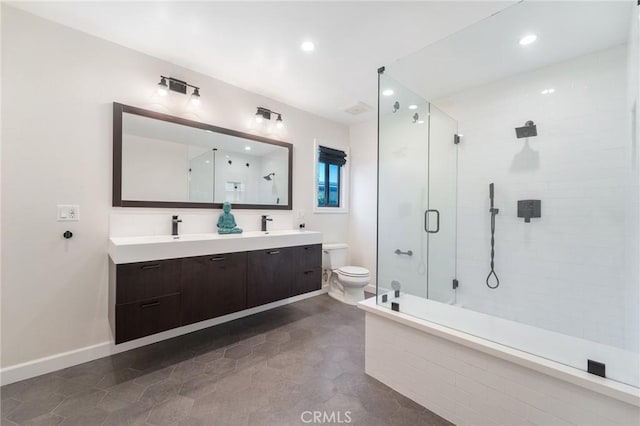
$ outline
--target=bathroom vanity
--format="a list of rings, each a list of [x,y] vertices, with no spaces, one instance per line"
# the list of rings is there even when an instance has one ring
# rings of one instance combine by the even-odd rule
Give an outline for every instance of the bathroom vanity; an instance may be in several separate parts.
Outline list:
[[[321,233],[308,231],[273,231],[269,233],[261,232],[250,232],[234,235],[202,234],[183,235],[177,238],[166,236],[123,238],[111,238],[109,246],[109,318],[116,345],[121,343],[167,330],[241,311],[316,290],[321,289]]]

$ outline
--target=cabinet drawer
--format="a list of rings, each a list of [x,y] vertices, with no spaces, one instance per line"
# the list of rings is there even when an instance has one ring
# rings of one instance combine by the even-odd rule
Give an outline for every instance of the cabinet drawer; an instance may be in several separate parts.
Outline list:
[[[116,305],[116,344],[146,336],[177,327],[180,325],[180,312],[181,298],[180,294],[172,295],[144,300],[125,304]]]
[[[145,262],[117,265],[116,273],[117,277],[116,304],[120,304],[124,303],[153,298],[180,292],[180,285],[181,267],[182,259],[172,259],[152,262]]]
[[[321,268],[315,268],[311,269],[302,270],[295,275],[294,282],[292,291],[292,295],[296,295],[305,293],[321,289],[322,283],[322,272]]]
[[[321,244],[314,244],[316,245],[299,246],[295,247],[296,267],[300,269],[304,269],[306,270],[314,268],[320,268],[322,261],[322,248]]]

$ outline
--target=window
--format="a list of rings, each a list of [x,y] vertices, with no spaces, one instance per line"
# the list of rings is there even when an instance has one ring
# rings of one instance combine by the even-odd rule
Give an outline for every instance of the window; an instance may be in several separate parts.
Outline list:
[[[317,207],[331,207],[340,208],[342,196],[341,190],[342,172],[342,168],[346,163],[346,153],[343,151],[323,146],[318,146],[317,183]]]

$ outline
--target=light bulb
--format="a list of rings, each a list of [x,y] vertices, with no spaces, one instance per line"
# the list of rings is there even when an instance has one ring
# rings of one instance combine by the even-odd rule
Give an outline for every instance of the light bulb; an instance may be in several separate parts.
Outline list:
[[[200,97],[199,90],[198,88],[194,88],[194,91],[192,95],[191,96],[191,100],[192,104],[196,105],[200,105],[201,102]]]
[[[278,129],[282,129],[284,126],[284,124],[282,118],[280,114],[278,114],[278,118],[276,120],[276,126]]]
[[[161,81],[158,83],[157,87],[157,91],[158,95],[162,96],[166,96],[168,93],[168,86],[165,78],[163,77],[161,77]]]

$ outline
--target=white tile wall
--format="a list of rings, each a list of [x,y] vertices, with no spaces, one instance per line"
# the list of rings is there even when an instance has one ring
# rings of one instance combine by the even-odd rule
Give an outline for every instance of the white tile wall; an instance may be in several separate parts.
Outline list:
[[[539,425],[543,426],[560,425],[640,425],[640,407],[634,406],[514,364],[383,318],[375,314],[366,313],[366,372],[370,375],[457,425]]]
[[[466,91],[434,103],[458,121],[463,140],[459,147],[458,242],[458,302],[468,308],[493,315],[635,351],[639,348],[638,303],[628,304],[630,270],[639,260],[628,255],[628,224],[634,211],[628,208],[629,187],[635,184],[630,163],[631,144],[627,95],[627,46],[619,46]],[[495,182],[495,203],[500,212],[496,219],[496,270],[502,284],[495,291],[486,288],[485,279],[489,271],[490,236],[488,184]],[[542,217],[526,224],[516,216],[518,199],[542,199]],[[538,136],[529,140],[516,139],[514,128],[523,125],[529,119],[537,124]],[[542,95],[541,91],[551,86],[556,90],[552,95]]]

